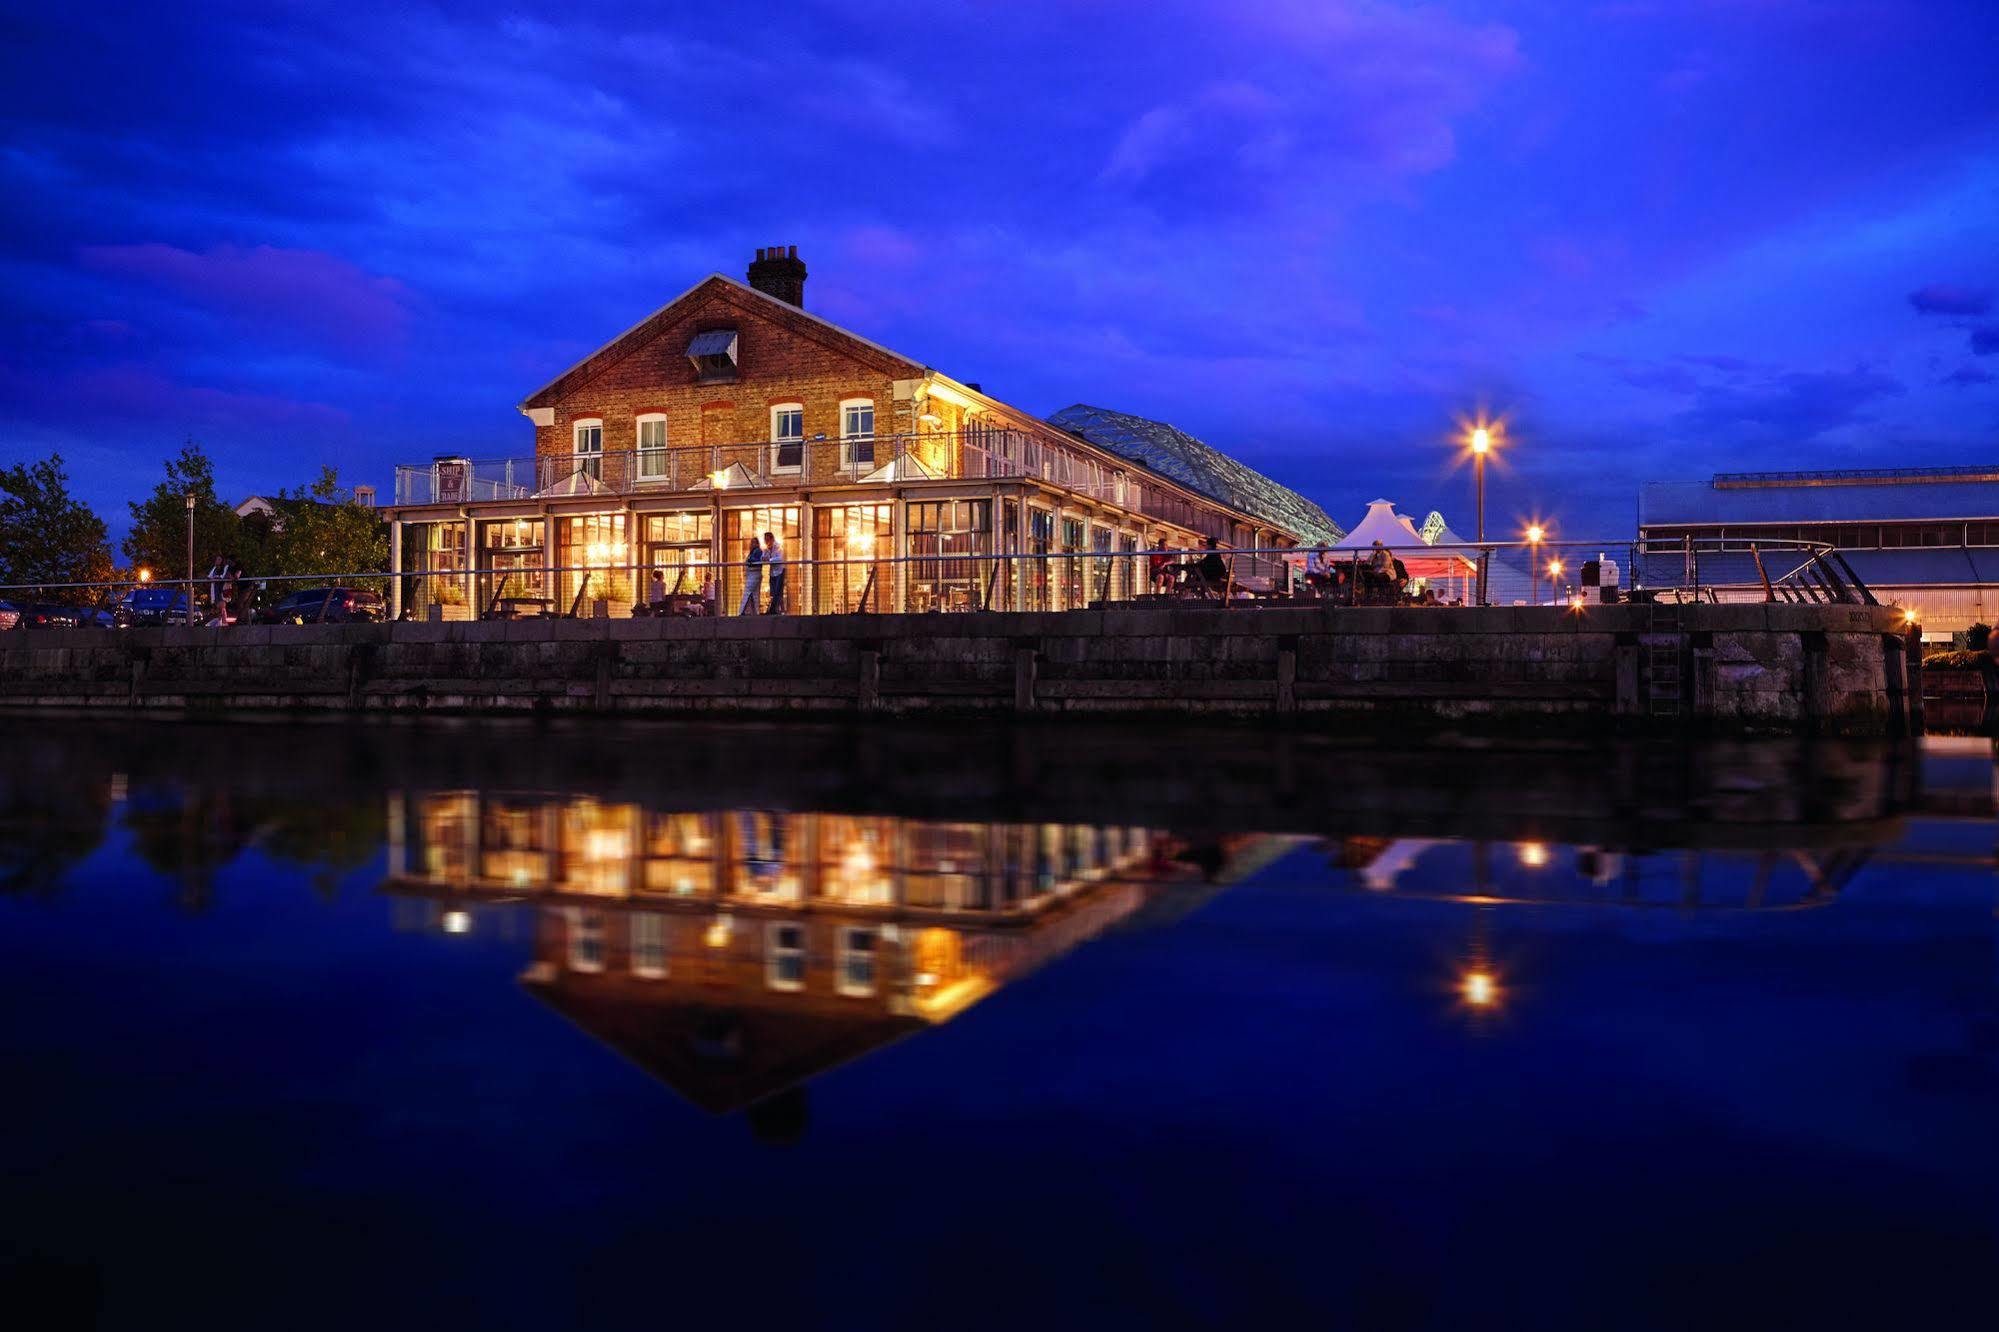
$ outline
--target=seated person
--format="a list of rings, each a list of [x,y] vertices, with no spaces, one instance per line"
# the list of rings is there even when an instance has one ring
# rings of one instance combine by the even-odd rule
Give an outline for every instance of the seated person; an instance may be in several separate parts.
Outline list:
[[[1194,577],[1205,591],[1211,591],[1217,594],[1221,593],[1230,579],[1227,563],[1219,552],[1216,539],[1211,537],[1205,541],[1205,552],[1199,561],[1193,562],[1191,567]]]
[[[1337,592],[1345,580],[1344,567],[1332,551],[1316,551],[1307,556],[1305,582],[1321,596],[1330,596]]]

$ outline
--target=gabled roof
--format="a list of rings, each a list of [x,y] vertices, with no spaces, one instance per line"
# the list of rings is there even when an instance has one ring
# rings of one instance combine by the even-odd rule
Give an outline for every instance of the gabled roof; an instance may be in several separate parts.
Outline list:
[[[700,280],[524,398],[519,405],[523,411],[596,362],[612,355],[627,343],[645,334],[677,307],[712,286],[731,297],[746,297],[769,307],[766,312],[809,336],[818,333],[821,341],[832,341],[824,335],[851,342],[920,374],[926,369],[918,362],[795,305],[771,296],[724,274],[714,273]]]
[[[1329,544],[1340,539],[1344,532],[1317,504],[1170,424],[1078,403],[1052,415],[1050,422],[1114,453],[1247,514],[1264,519],[1309,545]]]
[[[676,995],[653,1000],[618,978],[565,972],[547,978],[531,971],[520,980],[526,991],[704,1111],[720,1115],[738,1111],[932,1025],[922,1019],[861,1010],[850,1016],[749,1001],[725,993],[717,1003],[691,1002]]]
[[[706,291],[766,305],[765,314],[796,332],[831,346],[843,342],[886,361],[912,378],[924,377],[948,385],[954,392],[973,401],[1011,414],[1027,426],[1043,425],[1080,438],[1112,454],[1147,467],[1170,480],[1244,515],[1261,518],[1307,542],[1336,539],[1341,531],[1317,505],[1194,438],[1161,423],[1078,405],[1046,421],[843,327],[725,275],[718,272],[705,277],[523,399],[518,408],[524,413],[595,365],[617,358],[627,344],[648,335],[679,306]],[[1170,434],[1175,438],[1156,461],[1135,442],[1131,451],[1058,418],[1077,412],[1097,414],[1106,430],[1116,421]]]

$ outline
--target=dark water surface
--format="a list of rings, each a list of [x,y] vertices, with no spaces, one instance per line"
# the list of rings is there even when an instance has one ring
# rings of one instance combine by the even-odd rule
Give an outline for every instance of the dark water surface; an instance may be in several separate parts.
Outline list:
[[[1387,750],[1274,736],[1091,731],[463,727],[448,729],[9,723],[0,794],[0,1277],[12,1326],[206,1327],[1165,1327],[1602,1328],[1990,1326],[1999,1190],[1999,1019],[1991,743]]]

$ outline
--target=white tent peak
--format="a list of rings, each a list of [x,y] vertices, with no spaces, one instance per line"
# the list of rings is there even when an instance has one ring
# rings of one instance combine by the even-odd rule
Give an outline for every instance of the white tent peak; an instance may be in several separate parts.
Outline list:
[[[1409,519],[1395,512],[1393,502],[1386,499],[1378,499],[1369,503],[1366,514],[1341,540],[1333,544],[1332,548],[1341,550],[1370,549],[1376,541],[1391,548],[1427,545]]]

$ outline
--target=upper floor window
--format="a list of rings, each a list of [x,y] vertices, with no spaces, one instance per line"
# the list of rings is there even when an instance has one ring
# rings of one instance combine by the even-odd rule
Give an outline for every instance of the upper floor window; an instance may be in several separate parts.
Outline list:
[[[874,993],[876,979],[876,932],[870,929],[860,928],[843,928],[841,934],[837,989],[842,995],[865,996]]]
[[[788,472],[801,470],[803,454],[803,409],[801,404],[787,403],[773,406],[771,412],[772,470]]]
[[[596,972],[603,970],[604,956],[604,922],[602,913],[594,910],[571,909],[568,918],[568,945],[570,970],[582,972]]]
[[[669,462],[667,450],[667,422],[664,414],[650,413],[637,417],[637,444],[640,479],[658,479],[668,476]]]
[[[574,451],[578,470],[592,477],[601,477],[603,442],[603,428],[601,419],[590,418],[577,421],[574,426]]]
[[[667,975],[666,919],[658,913],[638,912],[630,914],[631,969],[634,975],[645,978],[661,978]]]
[[[842,465],[848,469],[873,468],[875,461],[875,409],[872,399],[846,399],[840,403],[841,419]]]
[[[769,925],[767,933],[767,986],[775,990],[797,990],[803,988],[806,966],[805,932],[803,926],[795,923],[778,923]]]

